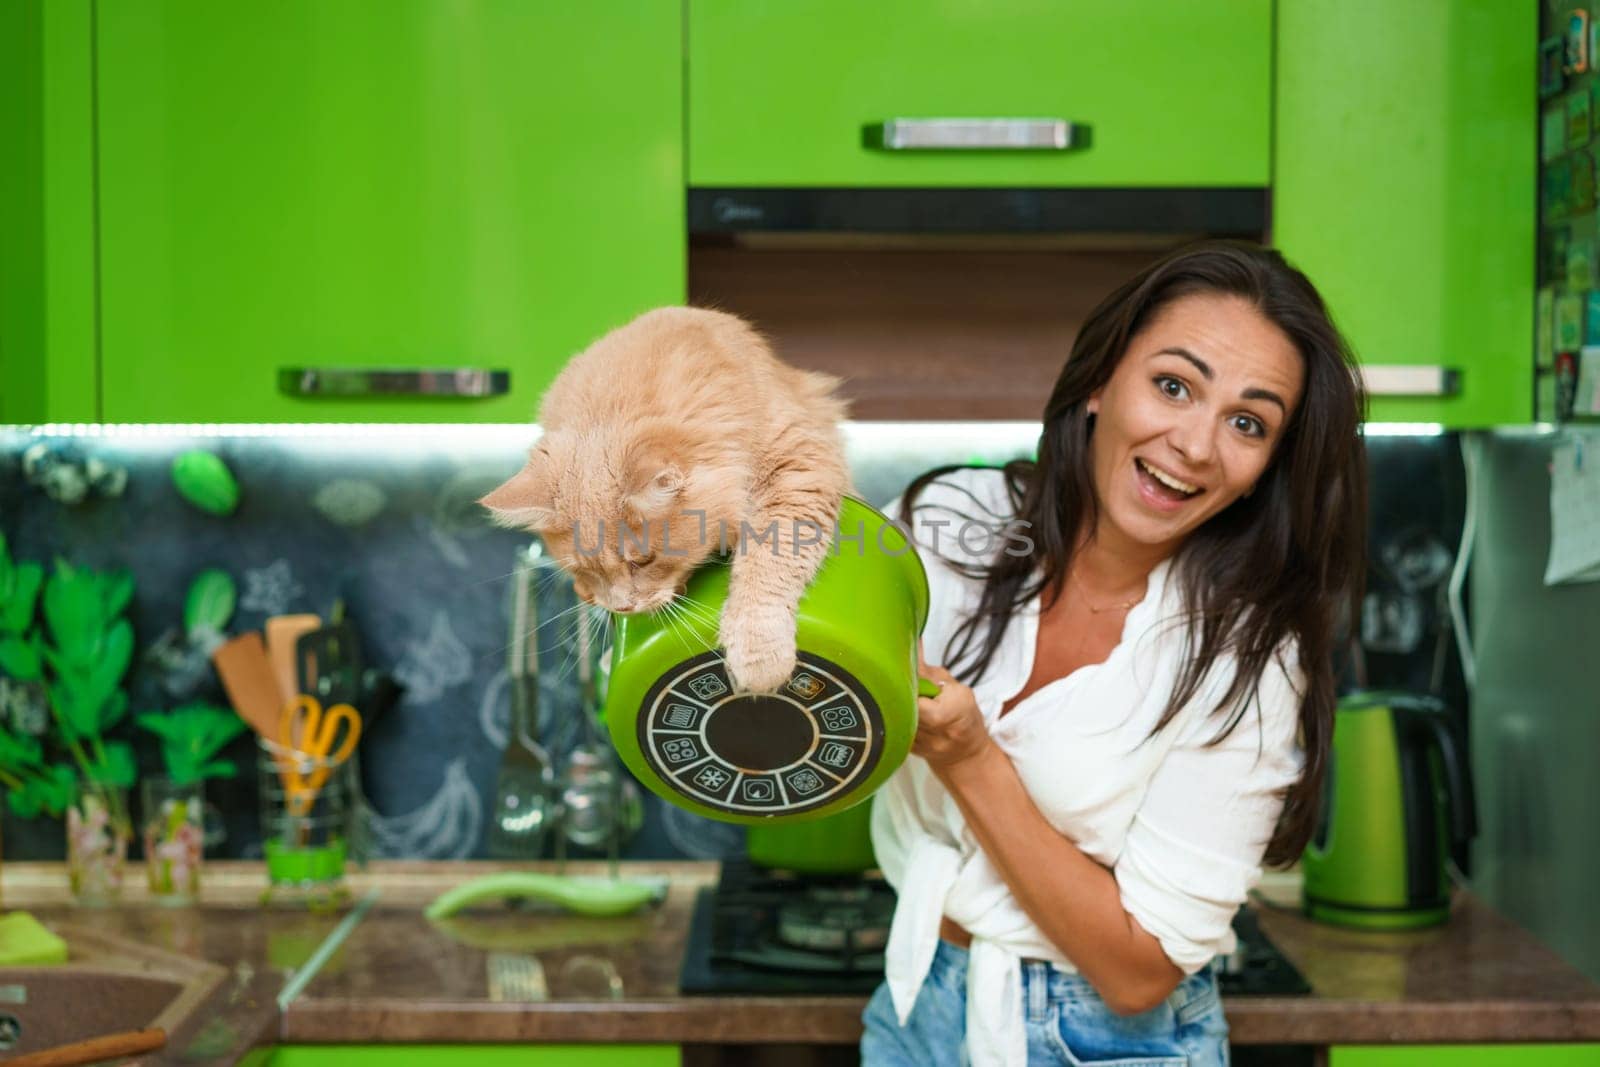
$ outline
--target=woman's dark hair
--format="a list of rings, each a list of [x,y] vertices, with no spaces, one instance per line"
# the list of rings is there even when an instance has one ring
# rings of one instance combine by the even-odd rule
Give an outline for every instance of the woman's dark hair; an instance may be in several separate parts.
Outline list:
[[[1061,593],[1079,537],[1098,519],[1089,452],[1094,419],[1086,410],[1087,399],[1106,384],[1135,336],[1166,306],[1188,295],[1215,294],[1243,297],[1290,339],[1304,361],[1302,397],[1255,489],[1193,531],[1175,554],[1174,567],[1190,622],[1188,655],[1155,734],[1193,697],[1219,655],[1232,654],[1238,667],[1218,710],[1229,709],[1216,741],[1230,733],[1252,702],[1263,671],[1286,638],[1297,644],[1306,682],[1300,719],[1304,774],[1288,791],[1278,826],[1265,852],[1268,865],[1286,865],[1298,859],[1314,830],[1322,795],[1335,706],[1333,654],[1340,624],[1357,616],[1365,574],[1366,468],[1360,429],[1366,402],[1350,352],[1313,285],[1277,252],[1244,242],[1207,241],[1172,252],[1111,293],[1085,321],[1047,402],[1037,460],[1012,460],[1004,469],[1015,519],[1024,523],[1036,547],[1032,554],[1000,553],[989,566],[961,568],[985,584],[977,610],[951,635],[944,662],[959,665],[958,677],[970,684],[985,674],[1015,610],[1037,596],[1052,604]],[[916,498],[927,484],[962,465],[937,468],[918,477],[902,496],[901,520],[909,524]]]

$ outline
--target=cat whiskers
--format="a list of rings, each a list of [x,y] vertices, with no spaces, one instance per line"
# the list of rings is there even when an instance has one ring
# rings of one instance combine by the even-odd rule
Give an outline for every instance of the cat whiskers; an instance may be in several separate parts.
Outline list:
[[[490,576],[468,582],[464,584],[464,588],[473,588],[493,582],[498,582],[512,577],[517,573],[514,569],[503,573],[491,575]]]
[[[713,623],[717,621],[717,615],[715,611],[697,601],[681,596],[677,596],[668,601],[665,606],[689,616]]]
[[[681,616],[673,607],[669,601],[660,607],[656,612],[660,617],[665,627],[676,639],[679,644],[685,647],[690,647],[690,642],[681,622]]]
[[[568,651],[556,676],[563,678],[576,669],[580,658],[586,648],[592,658],[591,669],[597,671],[599,654],[605,646],[612,618],[609,612],[595,605],[581,603],[572,609],[579,612],[563,644]]]
[[[698,642],[693,639],[692,631],[715,621],[703,607],[675,598],[666,602],[658,609],[667,627],[685,648],[694,648]]]
[[[479,657],[481,661],[505,658],[516,642],[528,642],[546,627],[556,623],[590,606],[584,602],[581,601],[549,618],[540,622],[528,633],[516,635],[513,641],[507,643],[496,650],[487,651]]]
[[[715,661],[725,665],[726,657],[717,642],[720,620],[717,611],[697,602],[683,598],[676,598],[665,606],[671,609],[670,619],[674,615],[690,623],[698,623],[700,627],[711,630],[711,641],[715,654]],[[692,649],[699,646],[699,642],[680,637],[686,647]]]

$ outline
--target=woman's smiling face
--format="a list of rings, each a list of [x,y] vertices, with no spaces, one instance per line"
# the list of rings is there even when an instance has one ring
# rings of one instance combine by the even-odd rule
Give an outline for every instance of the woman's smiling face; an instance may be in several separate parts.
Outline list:
[[[1205,293],[1181,297],[1166,306],[1133,338],[1109,381],[1090,397],[1088,408],[1096,417],[1089,447],[1099,511],[1098,540],[1115,539],[1170,555],[1193,530],[1251,490],[1268,465],[1300,399],[1304,378],[1303,360],[1289,338],[1248,301],[1234,295]]]

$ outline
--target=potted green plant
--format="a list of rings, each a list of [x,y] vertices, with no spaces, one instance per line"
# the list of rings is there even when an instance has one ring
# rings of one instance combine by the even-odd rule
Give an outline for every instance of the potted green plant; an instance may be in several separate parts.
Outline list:
[[[121,571],[101,573],[56,559],[54,570],[44,585],[42,599],[43,631],[33,635],[30,645],[41,661],[34,665],[44,686],[59,740],[75,766],[81,781],[66,810],[69,880],[80,903],[105,903],[119,895],[130,830],[127,795],[136,775],[131,747],[125,742],[107,739],[106,734],[126,716],[128,700],[120,685],[132,659],[133,629],[123,614],[134,592],[131,576]]]
[[[217,756],[247,725],[231,710],[203,704],[189,704],[165,713],[152,712],[136,715],[136,724],[160,737],[166,776],[147,777],[141,782],[142,806],[142,834],[150,894],[164,903],[187,903],[197,899],[203,852],[203,782],[208,779],[234,777],[238,769],[232,761]]]
[[[38,595],[43,585],[43,568],[35,562],[12,562],[4,535],[0,533],[0,722],[19,733],[37,737],[48,728],[49,714],[43,681],[42,666],[33,631]]]
[[[119,893],[131,826],[126,795],[137,774],[130,745],[106,736],[126,715],[129,700],[120,686],[133,657],[133,627],[123,615],[133,594],[133,579],[125,571],[97,572],[58,558],[47,580],[38,564],[13,562],[4,539],[0,539],[0,670],[13,682],[42,689],[59,745],[71,759],[70,764],[48,762],[39,740],[11,733],[12,777],[22,785],[22,812],[53,812],[71,780],[65,805],[69,878],[75,895],[83,903],[106,903]],[[43,627],[35,624],[35,602],[42,608]]]
[[[42,814],[60,816],[75,795],[76,777],[71,767],[48,761],[36,732],[44,727],[43,720],[31,733],[25,720],[46,706],[40,657],[32,632],[38,596],[43,583],[43,568],[35,562],[13,563],[4,534],[0,534],[0,714],[0,782],[6,789],[8,808],[20,818],[32,818]]]

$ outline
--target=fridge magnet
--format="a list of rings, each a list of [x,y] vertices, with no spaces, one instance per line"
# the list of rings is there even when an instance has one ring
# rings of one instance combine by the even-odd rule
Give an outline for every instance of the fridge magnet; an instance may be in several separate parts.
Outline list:
[[[1536,346],[1535,361],[1537,366],[1550,366],[1554,352],[1554,310],[1555,292],[1553,287],[1547,285],[1539,288],[1536,299]]]
[[[1577,362],[1577,375],[1572,411],[1576,415],[1593,415],[1600,414],[1600,347],[1585,347],[1580,351]]]
[[[1561,352],[1556,356],[1554,367],[1555,389],[1555,415],[1558,422],[1568,420],[1572,414],[1577,382],[1575,352]]]
[[[1600,291],[1592,291],[1587,294],[1586,302],[1585,329],[1584,346],[1600,345]],[[1540,357],[1536,353],[1536,360]]]
[[[1576,290],[1589,290],[1594,284],[1593,256],[1595,246],[1592,238],[1573,239],[1569,246],[1565,274],[1567,287]],[[1585,321],[1587,330],[1587,311]]]
[[[1540,247],[1541,253],[1539,264],[1539,281],[1548,284],[1556,284],[1564,281],[1568,270],[1567,262],[1569,246],[1569,229],[1563,225],[1546,230]]]
[[[1574,216],[1593,210],[1596,201],[1595,182],[1595,165],[1593,157],[1586,151],[1573,154],[1571,158],[1571,183],[1569,199],[1569,210]]]
[[[1534,406],[1534,417],[1536,422],[1556,422],[1555,412],[1556,404],[1554,374],[1553,367],[1536,367]]]
[[[1570,94],[1566,99],[1566,140],[1568,149],[1579,149],[1588,144],[1591,134],[1591,94],[1585,90]]]
[[[1585,73],[1589,68],[1589,14],[1585,8],[1576,8],[1569,11],[1566,17],[1566,30],[1564,38],[1563,73],[1569,75]]]
[[[1542,177],[1542,220],[1548,222],[1566,219],[1570,213],[1571,179],[1572,173],[1570,156],[1564,156],[1543,169]]]
[[[1552,96],[1560,92],[1565,84],[1562,68],[1564,48],[1561,37],[1551,37],[1541,42],[1539,49],[1539,90],[1541,98]]]
[[[1563,107],[1558,104],[1547,108],[1541,113],[1540,134],[1540,152],[1541,162],[1548,163],[1559,157],[1564,151],[1567,133],[1566,113]]]
[[[1585,298],[1583,294],[1564,293],[1556,299],[1556,315],[1555,345],[1558,351],[1570,351],[1581,347],[1584,327]]]

